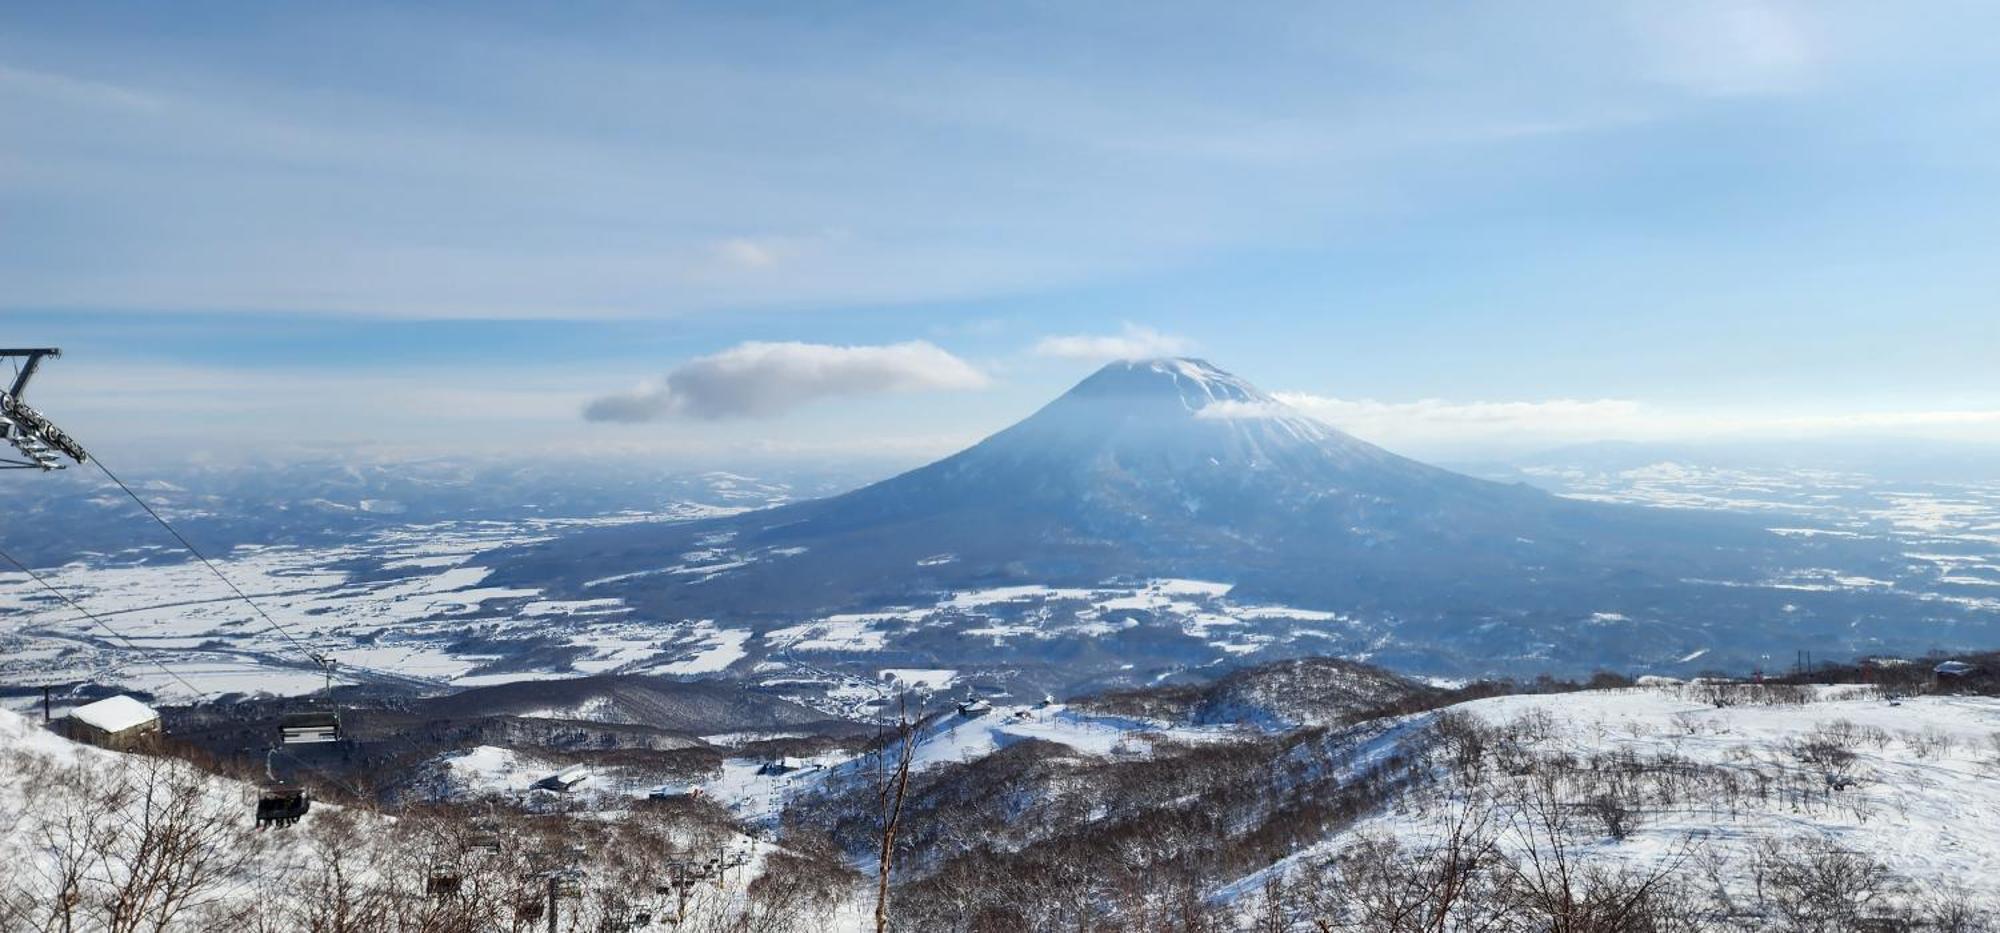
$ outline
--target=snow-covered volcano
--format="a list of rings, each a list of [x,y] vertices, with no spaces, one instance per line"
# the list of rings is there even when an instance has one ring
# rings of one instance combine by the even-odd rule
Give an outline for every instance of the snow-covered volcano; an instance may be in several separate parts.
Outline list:
[[[776,578],[809,585],[813,604],[853,592],[855,584],[889,592],[936,582],[1094,583],[1119,575],[1196,577],[1271,589],[1274,596],[1312,601],[1419,581],[1428,594],[1477,572],[1478,584],[1496,602],[1528,575],[1545,576],[1552,563],[1585,560],[1608,569],[1628,556],[1659,563],[1658,536],[1670,529],[1678,539],[1698,532],[1734,537],[1735,524],[1684,523],[1659,512],[1608,508],[1562,500],[1526,487],[1490,483],[1403,458],[1300,414],[1239,378],[1198,359],[1162,359],[1111,363],[1026,419],[949,458],[840,497],[721,521],[735,545],[808,550],[770,568]]]
[[[1403,488],[1415,483],[1474,482],[1394,455],[1302,415],[1239,378],[1194,358],[1111,363],[1025,420],[952,457],[867,491],[873,496],[991,496],[1072,506],[1122,506],[1126,518],[1143,521],[1204,512],[1219,525],[1244,516],[1228,508],[1303,505],[1344,491]],[[1253,490],[1278,501],[1233,502]]]
[[[928,603],[956,590],[1026,584],[1078,586],[1156,578],[1187,578],[1233,584],[1232,597],[1361,615],[1432,652],[1517,657],[1583,651],[1610,664],[1624,648],[1671,631],[1679,644],[1710,644],[1683,636],[1719,625],[1798,623],[1784,608],[1801,597],[1749,585],[1785,566],[1862,567],[1877,555],[1833,552],[1853,543],[1816,543],[1810,555],[1746,517],[1598,504],[1465,476],[1395,455],[1291,409],[1247,382],[1198,359],[1160,359],[1109,364],[1028,418],[951,457],[841,496],[700,522],[592,532],[524,554],[502,573],[515,581],[593,583],[592,596],[618,595],[643,609],[681,618],[794,619],[810,614]]]

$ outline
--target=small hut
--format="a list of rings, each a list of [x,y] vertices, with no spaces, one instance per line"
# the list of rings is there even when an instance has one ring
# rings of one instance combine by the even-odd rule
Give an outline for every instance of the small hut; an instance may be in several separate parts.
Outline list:
[[[158,713],[147,705],[129,696],[118,695],[77,707],[70,711],[68,732],[74,738],[107,748],[125,748],[130,747],[161,731],[161,721]]]

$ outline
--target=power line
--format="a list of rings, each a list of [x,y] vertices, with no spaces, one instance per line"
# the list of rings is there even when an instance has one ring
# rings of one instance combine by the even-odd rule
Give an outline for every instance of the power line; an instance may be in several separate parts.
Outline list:
[[[209,694],[194,685],[170,668],[151,651],[139,645],[97,616],[84,608],[73,599],[35,572],[5,552],[0,550],[0,557],[56,596],[71,608],[125,643],[127,647],[141,654],[175,680],[195,693],[199,699],[209,699]]]
[[[327,663],[323,656],[313,651],[280,624],[226,576],[186,538],[108,468],[101,458],[93,456],[91,460],[105,475],[219,579],[239,598],[251,607],[272,629],[281,635],[317,666],[325,668]]]

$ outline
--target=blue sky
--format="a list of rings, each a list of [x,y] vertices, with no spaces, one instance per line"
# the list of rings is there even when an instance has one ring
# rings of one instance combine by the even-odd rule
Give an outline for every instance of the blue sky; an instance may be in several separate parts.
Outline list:
[[[1367,438],[1422,455],[1462,456],[1588,439],[1886,433],[2000,441],[1998,264],[2000,11],[1983,4],[1593,3],[1561,4],[1148,4],[9,5],[0,19],[0,343],[64,346],[30,398],[97,446],[276,453],[334,443],[416,453],[582,447],[665,459],[939,453],[1007,424],[1118,352],[1198,353]],[[616,422],[582,416],[605,397],[652,399]],[[756,389],[757,405],[717,399]]]

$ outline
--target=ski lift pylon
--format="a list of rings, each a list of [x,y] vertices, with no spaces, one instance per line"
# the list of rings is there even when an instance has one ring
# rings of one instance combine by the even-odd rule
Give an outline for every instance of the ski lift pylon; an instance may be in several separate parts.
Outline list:
[[[66,456],[78,464],[87,463],[89,456],[77,442],[22,399],[28,384],[44,359],[60,357],[59,348],[0,348],[0,358],[25,358],[12,382],[0,391],[0,439],[13,447],[22,459],[0,459],[0,469],[36,469],[47,471],[65,468],[60,456]]]

